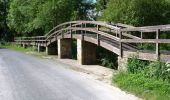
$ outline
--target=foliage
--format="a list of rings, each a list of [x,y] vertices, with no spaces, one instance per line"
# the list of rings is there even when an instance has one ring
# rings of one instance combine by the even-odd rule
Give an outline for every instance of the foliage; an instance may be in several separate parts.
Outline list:
[[[9,28],[14,30],[18,33],[27,36],[38,35],[42,35],[45,33],[46,33],[55,26],[61,23],[72,20],[84,19],[87,18],[87,11],[92,8],[92,4],[90,1],[82,0],[11,0],[9,12],[7,20],[8,20],[8,26],[11,27]]]
[[[122,72],[118,74],[113,77],[113,79],[114,83],[115,83],[120,87],[139,96],[140,97],[141,97],[147,100],[169,100],[170,98],[170,84],[168,82],[154,79],[148,78],[144,76],[141,74],[131,74],[123,72]]]
[[[170,64],[166,64],[162,62],[158,61],[150,62],[138,60],[137,57],[132,57],[132,58],[128,60],[128,65],[127,72],[121,72],[115,76],[113,76],[113,81],[120,87],[128,91],[132,92],[141,97],[147,100],[169,100],[170,98],[170,87],[169,89],[170,83]]]
[[[6,19],[7,15],[7,11],[9,3],[8,4],[9,0],[0,0],[0,41],[9,40],[10,40],[10,36],[12,35],[9,31],[8,27],[7,26]]]
[[[144,75],[149,78],[150,78],[159,79],[157,80],[161,79],[161,80],[170,82],[170,68],[169,64],[166,64],[159,61],[156,61],[151,63],[145,68],[144,73]]]
[[[143,69],[144,71],[144,69],[146,65],[146,63],[136,58],[138,57],[135,56],[129,59],[128,60],[128,66],[127,64],[128,68],[127,68],[129,73],[131,73],[135,74],[141,72]]]
[[[96,7],[97,11],[103,11],[105,8],[106,10],[107,4],[109,0],[97,0]]]
[[[0,48],[7,49],[9,49],[21,52],[26,52],[31,51],[35,48],[28,47],[30,48],[26,48],[26,49],[22,47],[11,43],[5,42],[1,43],[0,44]]]
[[[118,67],[117,62],[117,55],[101,47],[97,47],[97,55],[98,53],[97,57],[100,61],[100,64],[103,66],[114,69],[117,69],[117,65]]]
[[[136,25],[134,26],[149,25],[166,24],[170,22],[170,17],[169,19],[170,13],[170,3],[167,1],[169,0],[110,0],[108,3],[107,7],[104,11],[101,17],[99,17],[99,20],[102,20],[116,22],[116,23],[118,22],[122,23]]]
[[[137,57],[134,57],[128,60],[128,67],[127,69],[128,73],[137,74],[139,73],[148,78],[151,78],[161,80],[170,82],[170,65],[168,64],[166,64],[158,60],[159,61],[149,62],[151,63],[144,61],[140,61],[142,60],[137,59]]]

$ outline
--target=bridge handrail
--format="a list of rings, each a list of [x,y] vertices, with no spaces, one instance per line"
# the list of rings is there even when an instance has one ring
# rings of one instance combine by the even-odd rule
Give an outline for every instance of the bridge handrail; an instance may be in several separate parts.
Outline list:
[[[55,27],[46,34],[45,36],[48,37],[51,33],[52,32],[58,28],[65,25],[74,24],[91,24],[103,26],[113,29],[117,29],[115,28],[119,29],[121,29],[112,25],[107,24],[109,23],[98,21],[69,21],[71,22],[66,22],[59,25]]]

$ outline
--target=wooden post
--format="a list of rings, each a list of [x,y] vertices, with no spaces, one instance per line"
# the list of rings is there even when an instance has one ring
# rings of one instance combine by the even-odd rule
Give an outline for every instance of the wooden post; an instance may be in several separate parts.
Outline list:
[[[97,31],[101,31],[100,30],[99,28],[100,28],[98,24],[97,27]]]
[[[84,26],[86,29],[87,26],[85,22]],[[86,35],[86,30],[85,33]]]
[[[97,43],[98,41],[97,45],[100,46],[100,34],[97,34]],[[97,25],[97,31],[99,31],[99,25]]]
[[[120,39],[119,44],[120,53],[120,57],[123,57],[123,51],[121,39],[122,39],[122,32],[120,32],[119,35]]]
[[[141,34],[140,38],[143,39],[143,32],[141,32]]]
[[[156,47],[156,55],[158,60],[160,60],[160,45],[157,40]],[[156,33],[156,39],[159,40],[160,36],[160,29],[158,29]]]
[[[97,34],[97,45],[100,46],[100,34]]]
[[[70,22],[70,30],[71,40],[73,36],[72,34],[72,30],[71,27],[72,29],[72,24]]]
[[[82,30],[81,32],[81,37],[83,41],[84,39],[84,34]],[[83,22],[81,25],[81,28],[83,28]]]

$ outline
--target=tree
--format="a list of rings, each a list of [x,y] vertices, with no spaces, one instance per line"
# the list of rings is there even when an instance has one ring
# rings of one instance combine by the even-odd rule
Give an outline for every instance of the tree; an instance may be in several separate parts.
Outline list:
[[[101,11],[107,8],[107,4],[109,0],[97,0],[96,7],[98,11]]]
[[[151,25],[166,24],[170,22],[170,3],[166,0],[110,0],[108,3],[107,7],[104,11],[101,17],[97,18],[100,20],[110,21],[118,23],[117,22],[128,24],[131,24],[136,26]]]
[[[6,19],[7,15],[8,1],[9,0],[0,0],[0,40],[4,39],[2,40],[6,39],[4,40],[9,39],[9,34],[10,36],[9,31],[7,25]]]
[[[28,36],[37,35],[42,35],[45,33],[46,33],[55,26],[64,22],[74,20],[80,20],[87,19],[87,11],[92,8],[92,4],[90,1],[84,0],[12,0],[10,6],[8,17],[8,26],[12,29],[16,31],[17,33]]]

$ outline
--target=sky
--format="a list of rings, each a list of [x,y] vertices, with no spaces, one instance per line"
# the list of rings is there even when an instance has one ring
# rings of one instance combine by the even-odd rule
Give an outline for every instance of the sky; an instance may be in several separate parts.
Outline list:
[[[96,0],[93,0],[93,2],[96,2]]]

